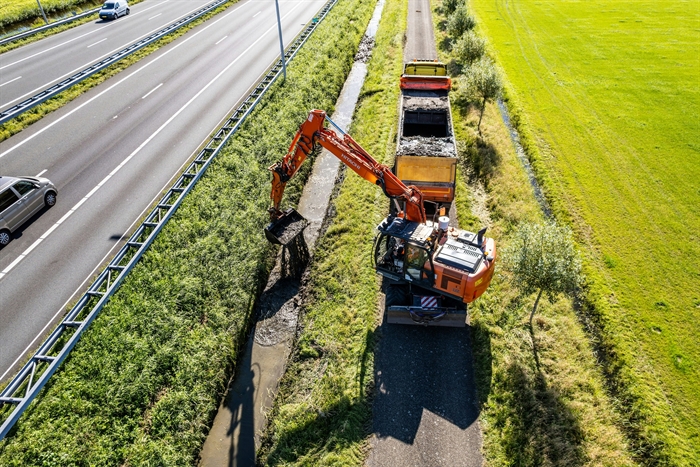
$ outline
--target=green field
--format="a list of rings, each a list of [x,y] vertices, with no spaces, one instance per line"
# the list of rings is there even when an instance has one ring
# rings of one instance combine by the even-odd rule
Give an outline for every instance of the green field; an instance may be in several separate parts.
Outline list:
[[[635,1],[622,2],[549,0],[536,2],[492,0],[472,0],[470,6],[507,80],[510,105],[518,111],[530,153],[557,213],[573,222],[588,260],[591,299],[605,346],[610,346],[613,361],[606,370],[618,382],[623,414],[628,417],[630,432],[641,440],[636,447],[642,459],[647,457],[674,465],[687,465],[700,458],[700,306],[700,59],[700,1],[677,2]]]

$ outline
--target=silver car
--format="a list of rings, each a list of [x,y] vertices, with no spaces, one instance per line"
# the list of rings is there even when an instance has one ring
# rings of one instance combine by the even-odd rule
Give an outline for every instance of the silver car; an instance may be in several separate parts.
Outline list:
[[[11,234],[25,223],[31,217],[45,206],[50,207],[55,205],[57,198],[57,191],[54,185],[46,178],[28,177],[11,177],[1,176],[0,181],[0,247],[7,245],[11,240]]]
[[[99,18],[104,20],[111,19],[116,19],[120,16],[127,15],[130,13],[130,9],[126,0],[117,0],[115,1],[111,1],[104,3],[99,11]]]

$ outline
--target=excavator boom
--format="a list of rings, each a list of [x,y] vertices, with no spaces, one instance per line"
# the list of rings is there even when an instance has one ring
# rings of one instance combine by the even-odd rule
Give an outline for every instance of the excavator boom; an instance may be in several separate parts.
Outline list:
[[[271,192],[272,206],[269,210],[272,222],[265,230],[267,238],[274,243],[286,244],[295,237],[289,233],[290,228],[298,235],[304,228],[299,228],[302,217],[294,210],[281,211],[280,207],[286,184],[296,173],[317,144],[325,148],[339,159],[348,167],[369,182],[378,185],[388,197],[405,203],[405,219],[423,224],[426,220],[422,193],[415,186],[407,186],[393,174],[389,167],[379,163],[370,155],[352,138],[333,123],[322,110],[312,110],[297,132],[284,158],[269,168],[273,175]],[[340,135],[333,130],[323,126],[326,119],[339,130]]]

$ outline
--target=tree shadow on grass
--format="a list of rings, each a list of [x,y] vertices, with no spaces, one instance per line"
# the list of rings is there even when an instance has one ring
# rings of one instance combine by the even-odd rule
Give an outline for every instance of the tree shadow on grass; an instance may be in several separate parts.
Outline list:
[[[494,429],[501,430],[501,438],[507,458],[511,464],[524,466],[537,465],[570,466],[584,465],[588,460],[582,445],[583,433],[577,419],[555,388],[550,387],[543,373],[535,371],[519,362],[513,362],[505,369],[502,391],[509,396],[498,402],[490,402],[501,404]]]
[[[565,400],[537,362],[543,356],[541,348],[528,349],[510,351],[506,361],[504,352],[509,350],[502,339],[523,339],[513,332],[522,327],[521,315],[516,312],[522,309],[521,297],[517,296],[494,313],[492,327],[488,323],[480,322],[475,326],[474,339],[477,374],[490,372],[489,384],[490,396],[486,398],[479,396],[482,407],[487,413],[491,433],[487,438],[498,439],[499,450],[509,465],[530,466],[579,466],[589,462],[583,446],[584,435],[579,421],[570,407],[570,402]],[[502,350],[492,357],[492,347],[486,349],[487,343]],[[479,378],[479,389],[486,384],[486,376]],[[493,341],[491,333],[497,331],[499,336]],[[484,353],[492,358],[487,365]]]

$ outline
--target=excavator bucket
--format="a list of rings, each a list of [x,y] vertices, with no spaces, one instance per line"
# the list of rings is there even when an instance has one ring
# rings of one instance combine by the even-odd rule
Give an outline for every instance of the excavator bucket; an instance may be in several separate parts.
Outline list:
[[[279,218],[272,222],[264,229],[266,237],[271,243],[276,244],[287,245],[299,235],[303,233],[304,229],[308,226],[309,222],[295,210],[291,208],[282,214]]]

